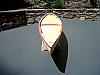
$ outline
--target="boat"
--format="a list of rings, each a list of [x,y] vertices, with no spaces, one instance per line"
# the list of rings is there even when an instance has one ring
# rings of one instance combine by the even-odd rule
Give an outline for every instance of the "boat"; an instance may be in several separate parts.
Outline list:
[[[55,14],[51,13],[48,13],[42,17],[39,23],[39,32],[42,40],[41,51],[50,51],[48,52],[52,53],[58,41],[58,39],[59,39],[63,29],[63,25],[61,21]]]
[[[39,27],[39,33],[41,37],[42,42],[41,43],[41,51],[48,51],[50,54],[55,64],[59,70],[60,72],[65,73],[67,60],[68,54],[68,42],[66,37],[63,31],[63,25],[61,21],[55,14],[51,13],[48,13],[42,17],[39,23],[38,29]]]

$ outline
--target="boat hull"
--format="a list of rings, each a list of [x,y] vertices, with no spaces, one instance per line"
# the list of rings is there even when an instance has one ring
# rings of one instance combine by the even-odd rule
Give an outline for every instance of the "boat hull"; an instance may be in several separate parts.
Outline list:
[[[42,42],[41,51],[43,51],[47,50],[52,53],[52,51],[53,51],[56,44],[57,44],[57,40],[58,40],[62,32],[62,30],[63,26],[61,21],[55,14],[51,13],[47,13],[47,14],[43,16],[39,23],[39,32],[42,39]]]

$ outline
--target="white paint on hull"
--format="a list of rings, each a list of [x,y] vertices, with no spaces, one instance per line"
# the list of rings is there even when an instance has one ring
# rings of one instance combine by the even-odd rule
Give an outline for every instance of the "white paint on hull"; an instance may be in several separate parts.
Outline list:
[[[52,48],[55,43],[60,36],[62,31],[62,28],[63,26],[61,21],[55,14],[51,13],[47,13],[49,14],[44,15],[40,21],[39,24],[39,28],[40,34],[43,39],[41,40],[44,40],[46,44],[47,45],[45,46],[49,46],[49,47],[50,48]],[[49,51],[50,53],[50,50],[51,49],[49,49]],[[46,48],[48,48],[46,47],[44,47]],[[43,47],[43,46],[42,45],[42,47]]]

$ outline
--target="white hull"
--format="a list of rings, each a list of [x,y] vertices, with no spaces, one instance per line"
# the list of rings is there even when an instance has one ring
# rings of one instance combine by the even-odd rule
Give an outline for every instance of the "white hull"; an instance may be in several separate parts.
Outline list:
[[[41,40],[44,40],[47,45],[48,46],[50,47],[48,48],[52,48],[55,43],[60,36],[62,31],[62,26],[63,28],[61,20],[54,14],[53,13],[49,13],[49,14],[44,15],[39,24],[39,28],[40,34],[43,39]],[[50,49],[49,50],[50,52]]]

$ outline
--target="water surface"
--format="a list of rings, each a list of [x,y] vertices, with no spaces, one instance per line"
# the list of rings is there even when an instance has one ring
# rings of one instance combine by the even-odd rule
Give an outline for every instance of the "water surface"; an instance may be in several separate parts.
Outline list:
[[[48,52],[41,52],[40,50],[41,40],[38,32],[38,28],[36,24],[35,24],[28,26],[18,28],[0,32],[0,75],[42,75],[40,74],[45,75],[100,75],[100,36],[100,23],[98,20],[97,22],[91,21],[83,21],[75,20],[61,19],[64,25],[64,32],[68,40],[68,59],[66,68],[66,72],[64,74],[60,72],[59,71],[57,68]]]

